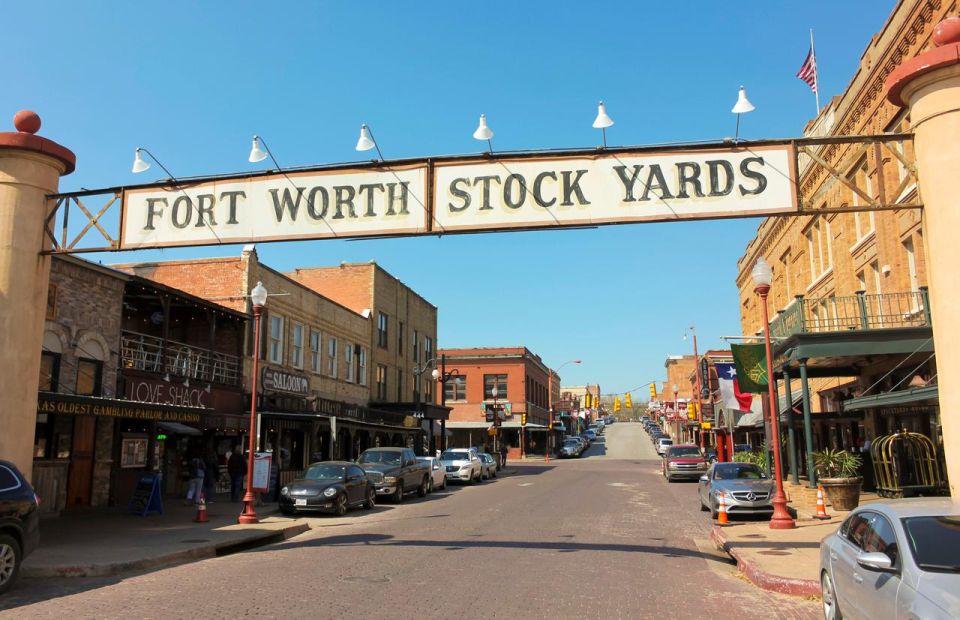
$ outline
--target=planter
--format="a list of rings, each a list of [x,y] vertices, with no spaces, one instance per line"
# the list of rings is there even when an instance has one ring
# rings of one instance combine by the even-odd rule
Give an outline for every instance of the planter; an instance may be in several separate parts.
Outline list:
[[[859,503],[859,499],[862,483],[862,477],[854,478],[823,478],[819,479],[819,483],[823,486],[827,499],[832,506],[834,510],[843,511],[850,511],[857,507]]]

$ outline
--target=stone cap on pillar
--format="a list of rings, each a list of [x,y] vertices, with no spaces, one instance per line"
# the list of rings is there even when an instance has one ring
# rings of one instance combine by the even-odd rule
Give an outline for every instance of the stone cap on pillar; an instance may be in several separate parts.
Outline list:
[[[902,96],[904,88],[911,82],[920,76],[951,65],[960,64],[960,17],[950,17],[945,19],[935,27],[932,37],[935,47],[932,49],[904,62],[892,71],[885,80],[885,88],[887,92],[887,99],[895,105],[903,107],[907,105]]]
[[[17,149],[38,152],[58,160],[65,166],[61,176],[72,173],[76,166],[76,156],[72,151],[51,140],[35,135],[41,125],[41,119],[36,113],[28,110],[21,110],[14,115],[14,125],[18,132],[0,132],[0,149]]]

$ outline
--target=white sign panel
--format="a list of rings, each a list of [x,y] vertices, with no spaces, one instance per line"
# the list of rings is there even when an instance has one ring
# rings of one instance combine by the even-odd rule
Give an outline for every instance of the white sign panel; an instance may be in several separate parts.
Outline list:
[[[239,179],[225,179],[183,184],[182,190],[174,187],[132,189],[124,192],[124,215],[120,246],[128,248],[250,242],[259,241],[373,236],[387,234],[415,234],[428,232],[426,206],[427,166],[419,166],[374,170],[347,170],[287,173],[290,178],[277,174]]]
[[[479,160],[475,163],[436,164],[436,232],[479,229],[543,227],[766,215],[798,210],[792,185],[794,159],[789,145],[707,152],[677,152],[502,160],[492,163]]]

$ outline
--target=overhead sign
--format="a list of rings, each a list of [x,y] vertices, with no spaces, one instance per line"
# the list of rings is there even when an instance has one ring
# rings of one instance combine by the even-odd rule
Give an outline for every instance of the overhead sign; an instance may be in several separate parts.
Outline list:
[[[763,216],[797,211],[795,155],[791,143],[740,146],[734,145],[685,149],[633,149],[517,155],[438,158],[398,163],[375,162],[368,165],[240,176],[125,189],[122,193],[122,228],[119,249],[326,238],[349,238],[584,226],[653,221]]]
[[[262,385],[264,390],[294,394],[304,396],[309,395],[309,380],[306,375],[290,372],[285,370],[268,367],[264,367],[262,373]]]

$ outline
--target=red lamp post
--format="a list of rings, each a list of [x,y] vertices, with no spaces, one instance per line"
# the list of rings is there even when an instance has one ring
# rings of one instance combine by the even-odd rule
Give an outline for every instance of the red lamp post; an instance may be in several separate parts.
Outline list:
[[[783,489],[779,434],[779,421],[776,411],[776,396],[774,388],[772,365],[772,357],[767,303],[767,299],[772,279],[772,269],[761,256],[753,269],[751,274],[755,284],[755,292],[760,296],[761,300],[766,358],[769,406],[774,457],[775,493],[772,500],[774,511],[769,525],[771,529],[791,529],[796,527],[796,523],[787,510],[786,506],[787,500]]]
[[[238,519],[239,524],[254,524],[259,522],[255,509],[256,498],[253,489],[254,454],[256,443],[256,417],[259,347],[260,326],[262,311],[267,299],[268,294],[266,289],[259,280],[250,295],[254,317],[254,342],[252,372],[251,403],[248,455],[248,468],[245,494],[243,498],[243,510]]]

